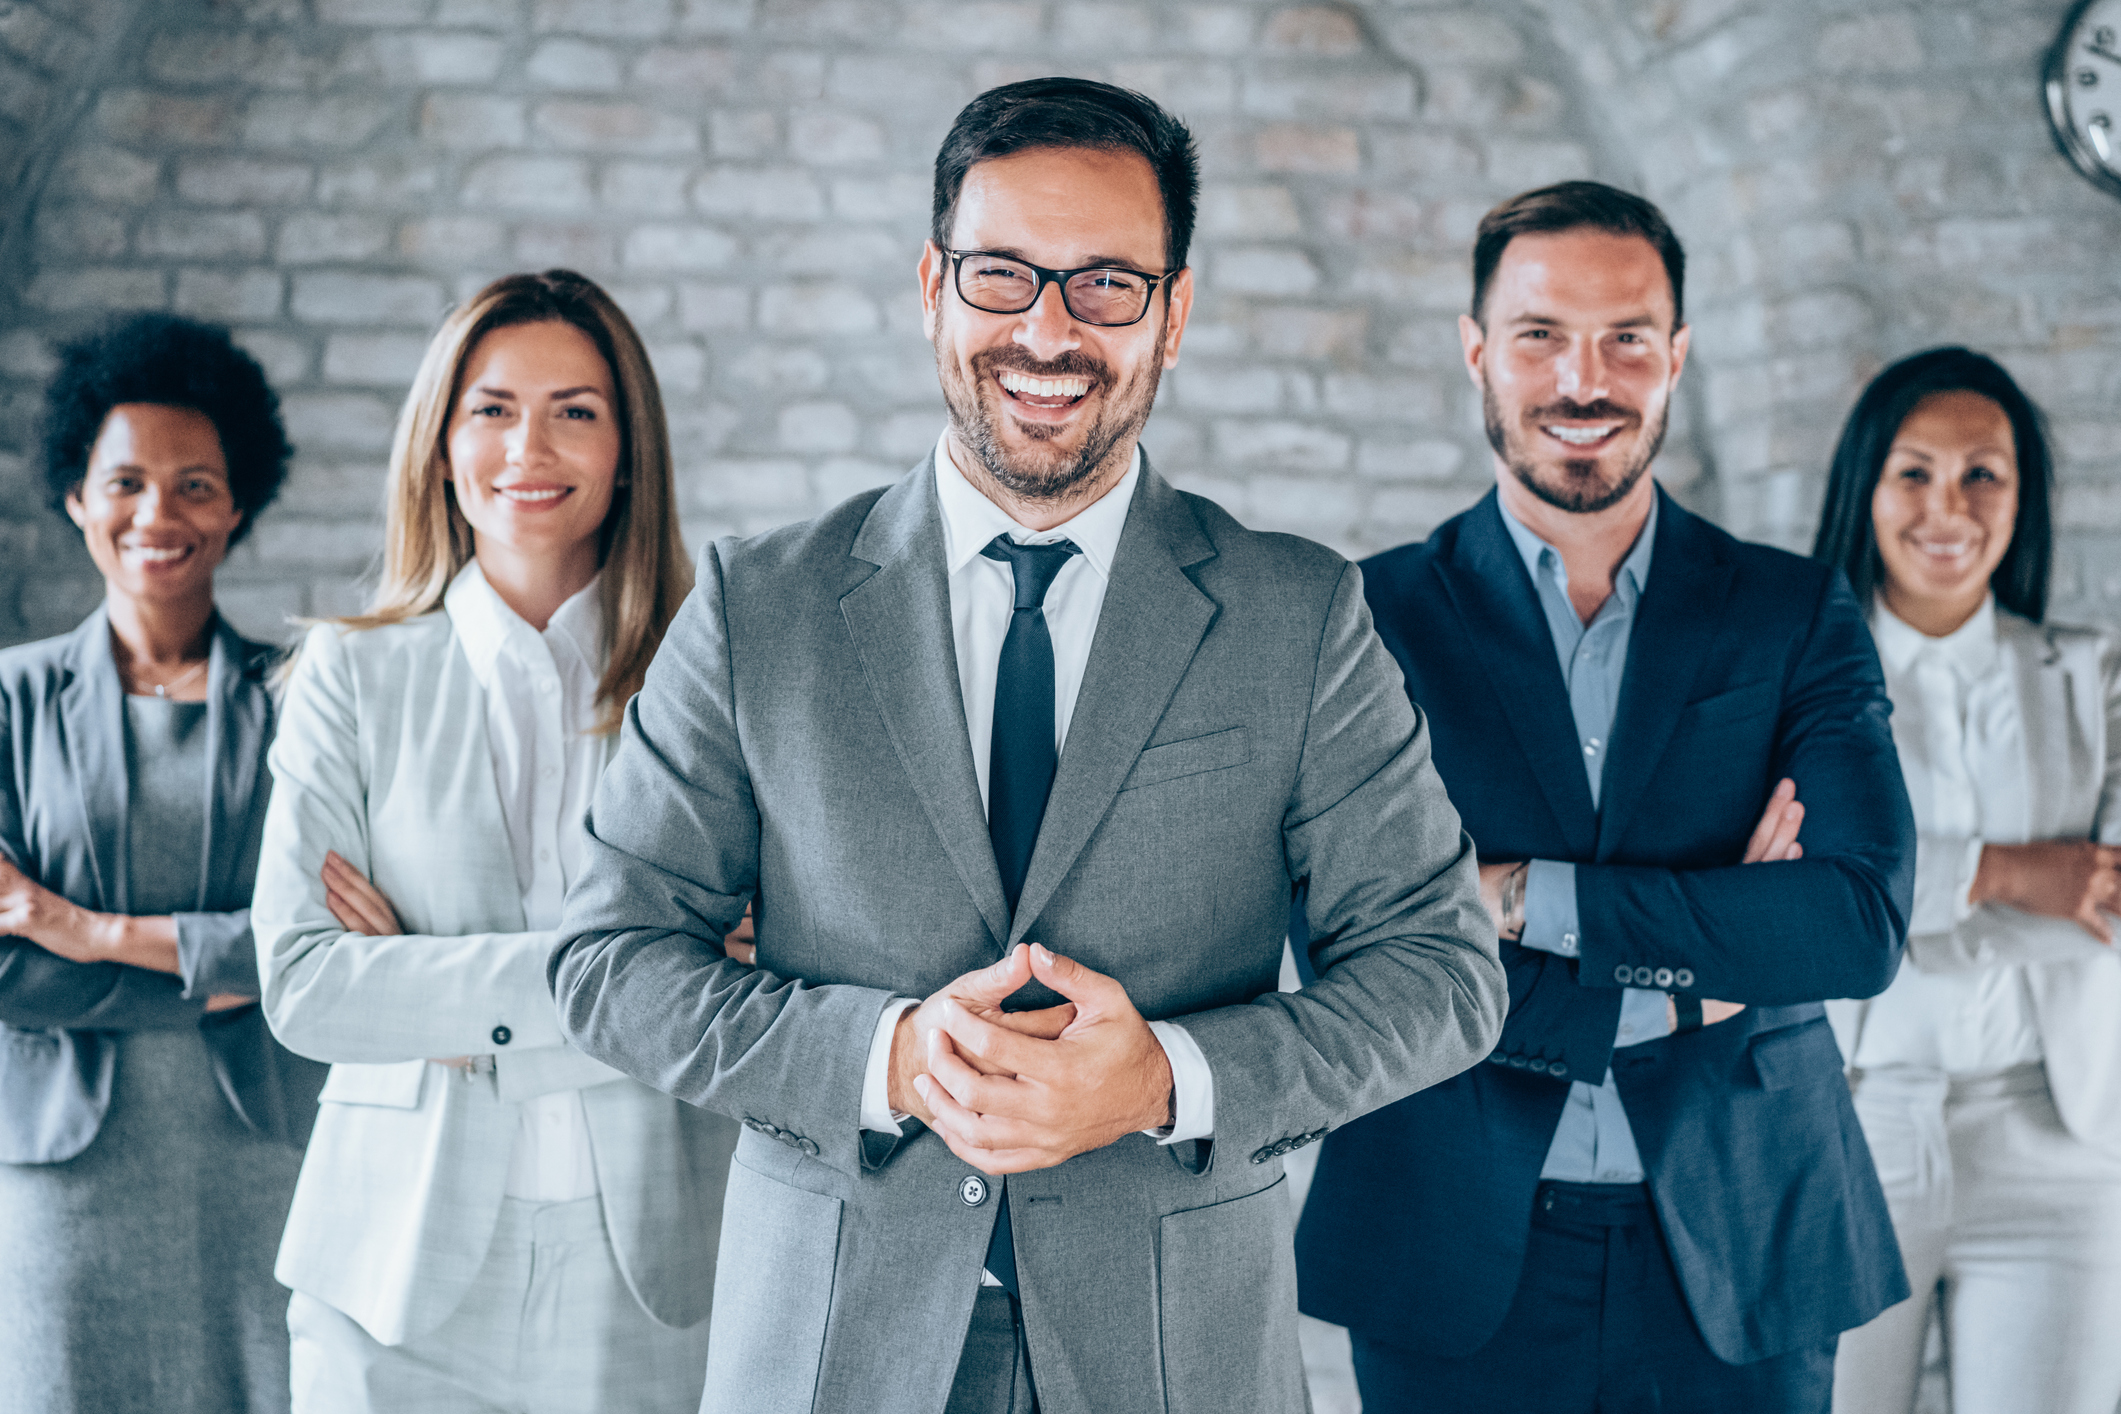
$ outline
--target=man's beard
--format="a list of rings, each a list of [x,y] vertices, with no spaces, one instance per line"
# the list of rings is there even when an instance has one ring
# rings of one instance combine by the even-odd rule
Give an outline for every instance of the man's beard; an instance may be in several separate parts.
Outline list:
[[[937,340],[938,373],[955,433],[995,482],[1014,495],[1031,502],[1060,502],[1097,477],[1119,448],[1137,438],[1151,412],[1160,380],[1168,325],[1160,324],[1154,350],[1127,385],[1115,385],[1110,366],[1075,349],[1042,363],[1009,343],[973,355],[969,378],[949,354],[946,340]],[[995,377],[1003,368],[1044,379],[1078,377],[1090,380],[1090,395],[1102,392],[1103,406],[1093,422],[1081,432],[1080,446],[1072,455],[1052,445],[1074,426],[1016,421],[1016,430],[1034,446],[1017,453],[1005,448],[995,414],[981,390],[991,382],[1002,399]]]
[[[1668,428],[1669,405],[1660,411],[1656,424],[1647,436],[1639,437],[1637,453],[1616,478],[1601,477],[1597,458],[1564,458],[1560,463],[1563,479],[1556,485],[1541,480],[1538,467],[1522,445],[1528,430],[1543,421],[1617,421],[1640,428],[1641,414],[1602,398],[1581,406],[1564,400],[1532,410],[1514,427],[1506,425],[1491,388],[1484,383],[1482,396],[1485,427],[1490,445],[1528,492],[1556,509],[1577,514],[1598,514],[1623,500],[1630,494],[1659,453]]]

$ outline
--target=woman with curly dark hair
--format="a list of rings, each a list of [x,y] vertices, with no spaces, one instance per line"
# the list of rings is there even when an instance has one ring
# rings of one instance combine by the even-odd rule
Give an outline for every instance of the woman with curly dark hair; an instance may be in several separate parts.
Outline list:
[[[263,763],[277,715],[267,684],[277,651],[241,637],[215,612],[214,570],[280,488],[291,451],[263,371],[219,329],[158,314],[122,318],[65,348],[48,394],[44,462],[53,504],[78,526],[107,587],[105,602],[69,635],[0,651],[0,1273],[0,1358],[12,1409],[31,1414],[286,1410],[289,1400],[286,1294],[270,1271],[325,1068],[281,1050],[264,1026],[248,911],[271,781]]]

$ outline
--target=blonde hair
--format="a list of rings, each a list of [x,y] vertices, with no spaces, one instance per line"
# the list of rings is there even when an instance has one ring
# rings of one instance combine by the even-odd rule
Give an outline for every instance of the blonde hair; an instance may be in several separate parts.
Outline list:
[[[495,329],[556,320],[580,330],[596,344],[614,377],[622,443],[613,503],[600,531],[599,562],[605,572],[603,610],[610,655],[598,688],[598,734],[617,730],[627,701],[641,688],[647,667],[692,583],[691,566],[678,528],[668,432],[658,384],[645,349],[628,317],[599,285],[570,270],[498,278],[448,315],[429,344],[395,427],[388,477],[384,560],[379,584],[367,612],[336,621],[355,630],[398,623],[440,608],[449,585],[474,555],[474,537],[446,474],[446,445],[450,419],[468,363],[481,338]]]

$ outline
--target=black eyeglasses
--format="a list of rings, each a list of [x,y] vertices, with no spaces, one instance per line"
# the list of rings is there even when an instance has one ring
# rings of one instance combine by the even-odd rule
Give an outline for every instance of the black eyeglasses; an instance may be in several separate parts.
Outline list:
[[[966,304],[988,313],[1019,314],[1035,306],[1048,282],[1058,284],[1066,312],[1083,323],[1106,327],[1123,327],[1140,321],[1146,313],[1155,288],[1170,277],[1116,266],[1099,266],[1057,271],[989,251],[944,251],[954,264],[956,292]]]

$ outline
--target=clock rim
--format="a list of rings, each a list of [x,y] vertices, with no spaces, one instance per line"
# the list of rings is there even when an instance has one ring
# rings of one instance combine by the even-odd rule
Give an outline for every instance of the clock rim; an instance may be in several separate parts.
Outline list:
[[[2050,130],[2058,148],[2083,177],[2110,195],[2121,198],[2121,172],[2104,164],[2078,135],[2070,119],[2067,98],[2067,72],[2071,42],[2087,12],[2098,0],[2078,0],[2065,19],[2050,50],[2043,72],[2043,84]]]

